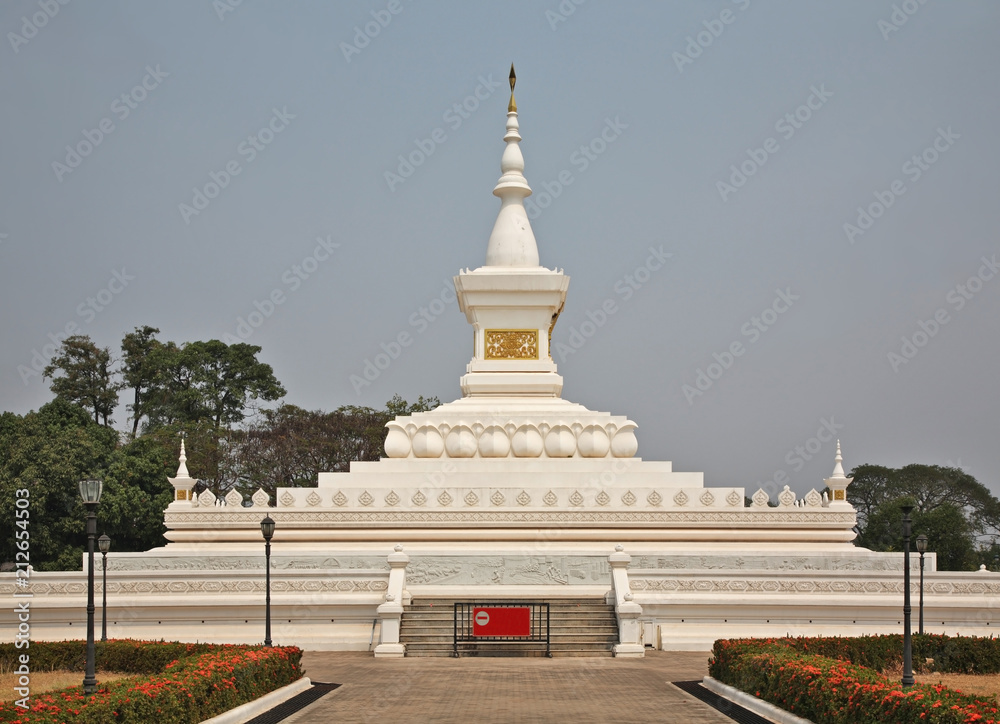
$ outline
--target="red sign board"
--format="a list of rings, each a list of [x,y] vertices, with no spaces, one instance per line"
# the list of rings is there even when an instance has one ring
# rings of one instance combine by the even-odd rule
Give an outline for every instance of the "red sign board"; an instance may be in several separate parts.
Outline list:
[[[530,608],[526,607],[475,607],[472,612],[473,626],[473,636],[480,637],[526,637],[530,636],[531,621]]]

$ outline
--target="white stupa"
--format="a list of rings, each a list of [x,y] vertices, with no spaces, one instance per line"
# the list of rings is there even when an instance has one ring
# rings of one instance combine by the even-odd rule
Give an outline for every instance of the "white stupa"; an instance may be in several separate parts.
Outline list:
[[[380,626],[376,655],[410,655],[399,625],[418,598],[439,614],[453,600],[595,600],[612,608],[619,627],[613,653],[636,657],[646,646],[705,651],[719,637],[879,633],[898,630],[903,556],[853,547],[855,511],[849,502],[839,440],[827,494],[813,489],[799,500],[793,490],[757,490],[746,505],[744,487],[705,487],[701,472],[673,472],[671,463],[641,460],[633,421],[561,399],[562,380],[549,353],[549,337],[567,298],[568,276],[540,266],[537,244],[522,201],[532,192],[525,178],[512,70],[501,176],[493,191],[502,204],[486,247],[486,264],[454,277],[459,304],[474,332],[474,354],[460,383],[462,397],[428,412],[398,417],[387,425],[386,457],[376,462],[354,462],[346,473],[320,473],[317,487],[277,489],[275,501],[260,489],[248,501],[236,490],[217,500],[209,491],[195,496],[182,442],[174,499],[165,510],[168,545],[145,553],[109,554],[109,636],[253,643],[261,639],[264,589],[261,521],[267,514],[276,521],[271,560],[274,640],[311,649],[367,649]],[[997,574],[936,572],[934,553],[927,554],[928,628],[933,632],[990,634],[1000,622],[995,602],[1000,586]],[[32,635],[40,640],[72,637],[79,626],[86,586],[82,572],[32,574]],[[0,573],[0,593],[13,593],[15,582]]]

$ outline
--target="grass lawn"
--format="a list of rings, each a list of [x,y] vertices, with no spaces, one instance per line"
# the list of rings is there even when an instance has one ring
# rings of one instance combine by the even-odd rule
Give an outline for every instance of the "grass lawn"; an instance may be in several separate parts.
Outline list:
[[[76,686],[82,686],[83,672],[64,670],[41,672],[31,672],[31,696],[51,691]],[[17,684],[18,676],[12,673],[0,674],[0,701],[12,701],[21,697],[12,690]],[[98,671],[96,677],[99,684],[113,681],[131,676],[136,676],[136,674],[106,672]]]

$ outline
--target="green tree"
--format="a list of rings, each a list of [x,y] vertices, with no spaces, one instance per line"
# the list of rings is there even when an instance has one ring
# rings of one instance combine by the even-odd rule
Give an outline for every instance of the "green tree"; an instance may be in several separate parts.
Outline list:
[[[163,364],[163,344],[154,337],[161,330],[148,326],[136,327],[134,331],[126,334],[122,342],[122,386],[130,388],[134,391],[133,402],[128,406],[133,422],[131,435],[133,439],[137,436],[141,419],[149,417],[149,411],[160,381]]]
[[[83,479],[103,476],[104,468],[117,443],[117,435],[114,430],[94,422],[83,408],[64,399],[57,399],[21,417],[10,412],[0,415],[0,514],[7,521],[14,520],[15,490],[27,489],[29,504],[30,563],[38,570],[79,570],[86,545],[84,509],[78,491],[78,482]],[[5,524],[2,529],[3,560],[15,561],[14,527]]]
[[[92,413],[95,422],[110,426],[111,416],[117,406],[119,385],[113,378],[112,361],[109,348],[98,348],[87,335],[75,335],[64,340],[58,352],[43,371],[43,377],[52,379],[50,388],[57,397],[79,405]]]
[[[860,465],[851,472],[854,480],[847,490],[847,496],[858,512],[856,545],[878,551],[902,551],[900,504],[906,502],[913,505],[913,535],[926,534],[929,540],[928,549],[938,554],[938,568],[945,570],[974,570],[988,550],[1000,521],[1000,501],[983,485],[972,476],[957,468],[914,464],[897,469],[873,465]]]
[[[173,476],[176,470],[177,452],[168,450],[160,441],[147,435],[130,442],[114,451],[109,457],[104,476],[104,490],[98,512],[99,532],[108,534],[116,551],[145,551],[165,544],[163,514],[173,497],[173,489],[166,478]]]

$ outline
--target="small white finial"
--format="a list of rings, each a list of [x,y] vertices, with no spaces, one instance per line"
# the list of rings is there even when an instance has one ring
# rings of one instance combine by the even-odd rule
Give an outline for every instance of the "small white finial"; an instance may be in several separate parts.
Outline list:
[[[624,550],[624,546],[621,544],[616,544],[615,549],[616,552],[621,552]]]
[[[175,478],[190,478],[186,463],[187,458],[185,450],[185,432],[178,433],[181,437],[181,443],[179,459],[179,466]]]
[[[844,478],[845,476],[844,470],[842,464],[842,458],[840,442],[838,438],[835,459],[835,466],[831,478]]]
[[[625,601],[632,601],[634,598],[633,594],[630,592],[626,592],[623,597]]]
[[[403,550],[403,545],[397,543],[394,547],[394,551],[397,552],[402,552]]]

